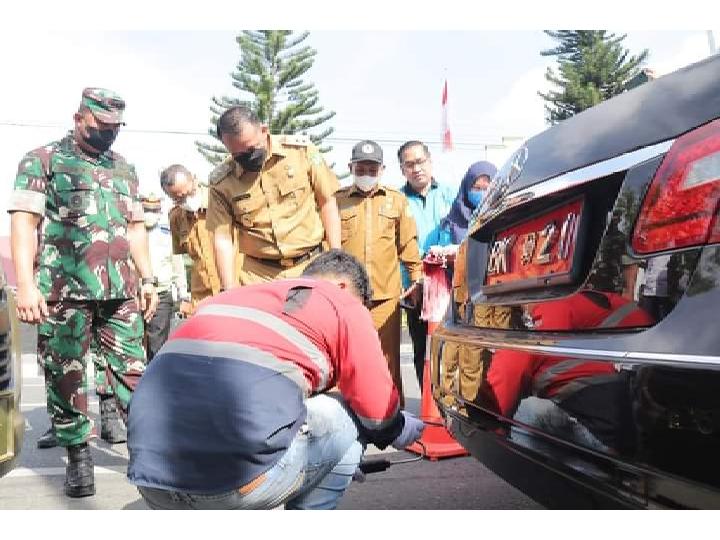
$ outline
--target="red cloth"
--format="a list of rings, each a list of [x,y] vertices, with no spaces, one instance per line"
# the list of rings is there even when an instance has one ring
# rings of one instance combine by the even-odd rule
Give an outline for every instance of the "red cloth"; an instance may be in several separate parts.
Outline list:
[[[423,263],[423,301],[422,306],[421,319],[432,322],[441,322],[447,310],[451,297],[451,284],[447,274],[447,268],[437,264],[433,264]]]

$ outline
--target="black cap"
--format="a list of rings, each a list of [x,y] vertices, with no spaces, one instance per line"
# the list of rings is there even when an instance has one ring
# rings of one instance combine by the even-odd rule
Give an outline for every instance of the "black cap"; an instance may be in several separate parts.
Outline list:
[[[351,162],[366,161],[372,161],[383,165],[383,153],[381,147],[373,141],[369,140],[363,140],[355,145],[352,150]]]

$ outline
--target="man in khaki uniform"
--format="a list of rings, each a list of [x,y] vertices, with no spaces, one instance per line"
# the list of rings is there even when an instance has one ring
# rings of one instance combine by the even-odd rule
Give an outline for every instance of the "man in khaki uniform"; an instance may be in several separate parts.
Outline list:
[[[217,134],[231,155],[211,173],[207,225],[214,237],[215,258],[222,289],[236,285],[234,234],[237,230],[238,250],[244,254],[238,280],[241,285],[271,281],[275,279],[299,277],[309,262],[323,250],[323,239],[330,248],[340,248],[340,220],[334,195],[339,186],[335,175],[324,161],[318,149],[305,137],[290,135],[272,136],[249,108],[239,106],[228,109],[217,121]]]
[[[362,262],[369,276],[373,294],[370,310],[394,382],[403,402],[402,380],[400,368],[400,334],[401,318],[399,299],[419,292],[417,285],[422,276],[422,266],[418,249],[416,225],[409,209],[407,199],[399,190],[378,183],[384,170],[382,149],[374,141],[366,140],[360,142],[353,148],[349,167],[354,179],[353,185],[342,189],[336,194],[341,218],[341,236],[342,248]],[[402,293],[399,262],[403,263],[413,283],[406,291]]]
[[[186,167],[176,164],[168,167],[161,172],[160,181],[162,189],[173,201],[174,205],[169,214],[173,253],[178,254],[188,254],[192,261],[190,276],[190,295],[185,291],[179,291],[181,303],[179,312],[186,316],[190,315],[201,300],[220,292],[220,282],[217,273],[213,251],[212,241],[207,229],[206,220],[208,193],[208,186],[200,184]]]

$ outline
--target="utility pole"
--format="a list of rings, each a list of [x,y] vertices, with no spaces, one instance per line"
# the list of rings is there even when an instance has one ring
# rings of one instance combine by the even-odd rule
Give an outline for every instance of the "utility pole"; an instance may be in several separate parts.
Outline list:
[[[707,30],[707,33],[708,43],[710,51],[710,55],[712,55],[716,54],[716,46],[713,31],[711,30]]]

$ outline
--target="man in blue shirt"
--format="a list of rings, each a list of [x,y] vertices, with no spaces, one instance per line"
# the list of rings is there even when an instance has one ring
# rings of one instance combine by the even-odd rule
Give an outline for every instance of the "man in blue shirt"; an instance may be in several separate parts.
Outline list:
[[[412,140],[404,143],[398,150],[398,157],[401,171],[406,180],[402,190],[408,201],[411,212],[416,221],[418,242],[421,258],[425,256],[431,246],[444,246],[453,243],[449,230],[441,228],[441,221],[447,216],[455,196],[455,189],[438,183],[433,177],[431,156],[428,147],[420,141]],[[420,318],[422,308],[421,295],[415,293],[413,297],[421,300],[413,302],[405,301],[408,328],[413,344],[415,369],[420,386],[422,389],[426,346],[427,323]],[[403,268],[403,287],[408,293],[412,292],[410,280]]]

